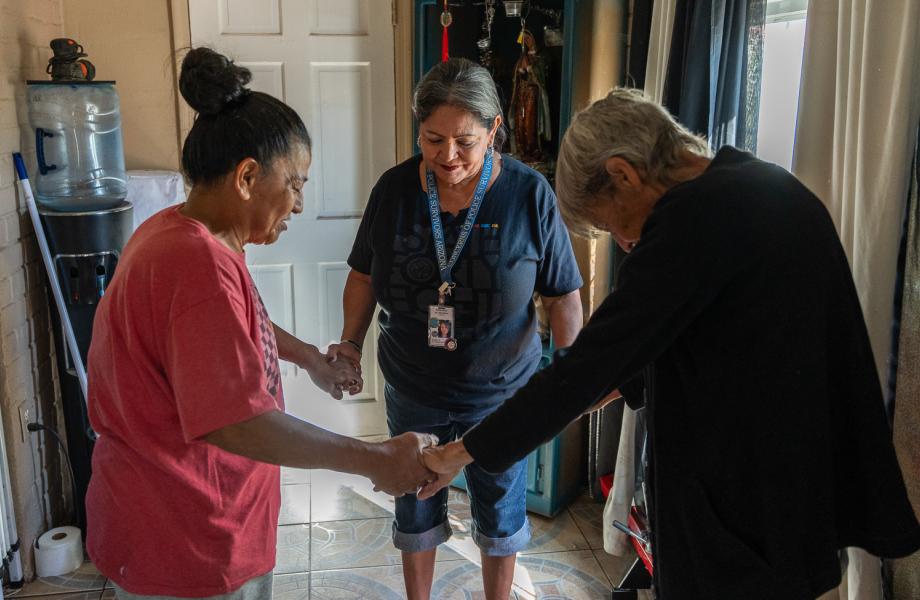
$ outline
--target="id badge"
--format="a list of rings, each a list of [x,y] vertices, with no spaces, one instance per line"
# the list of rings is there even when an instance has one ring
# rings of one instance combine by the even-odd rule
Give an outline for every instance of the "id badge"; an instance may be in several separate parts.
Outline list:
[[[441,304],[429,306],[428,339],[428,343],[429,347],[442,349],[453,351],[457,349],[457,342],[454,329],[455,325],[454,311],[454,307]]]

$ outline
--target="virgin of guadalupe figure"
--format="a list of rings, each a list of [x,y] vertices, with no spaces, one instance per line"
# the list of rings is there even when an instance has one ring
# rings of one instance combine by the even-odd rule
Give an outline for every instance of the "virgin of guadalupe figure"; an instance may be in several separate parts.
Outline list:
[[[552,140],[552,127],[548,96],[546,90],[546,69],[544,60],[537,50],[535,38],[529,31],[523,30],[521,34],[522,52],[514,67],[512,95],[509,110],[509,125],[513,132],[511,152],[525,163],[535,163],[543,160],[542,140]]]

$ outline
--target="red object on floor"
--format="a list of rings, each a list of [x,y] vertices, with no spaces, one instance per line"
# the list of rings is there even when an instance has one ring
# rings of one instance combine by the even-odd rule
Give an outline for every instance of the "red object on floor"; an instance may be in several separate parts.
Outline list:
[[[599,478],[600,487],[604,498],[608,497],[612,489],[613,485],[613,475],[611,472],[610,474],[604,475]]]

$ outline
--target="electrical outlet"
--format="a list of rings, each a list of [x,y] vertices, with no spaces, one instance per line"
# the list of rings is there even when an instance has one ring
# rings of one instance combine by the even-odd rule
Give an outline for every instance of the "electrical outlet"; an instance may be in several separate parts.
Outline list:
[[[21,440],[23,444],[27,441],[29,434],[27,426],[31,421],[31,407],[21,404],[19,407],[19,411],[21,430]]]

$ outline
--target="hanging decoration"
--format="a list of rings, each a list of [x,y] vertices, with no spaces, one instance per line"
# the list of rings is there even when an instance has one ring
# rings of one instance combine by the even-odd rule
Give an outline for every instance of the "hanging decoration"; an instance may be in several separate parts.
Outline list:
[[[505,13],[507,17],[517,17],[521,15],[524,2],[524,0],[504,0]]]
[[[493,71],[492,32],[492,26],[495,14],[495,4],[496,0],[485,0],[484,5],[484,16],[482,24],[482,37],[477,41],[480,57],[479,63],[491,72]]]
[[[452,22],[452,16],[448,4],[448,0],[443,0],[443,10],[441,14],[440,21],[443,29],[442,34],[441,57],[441,62],[447,62],[449,59],[449,40],[448,29]]]
[[[541,172],[551,171],[552,167],[545,159],[542,146],[544,140],[548,141],[552,139],[552,128],[548,95],[546,91],[546,64],[539,52],[535,38],[527,28],[527,20],[530,10],[529,2],[526,11],[520,15],[521,28],[517,41],[521,46],[521,54],[514,68],[512,94],[509,109],[509,124],[512,131],[512,152],[521,160]]]

